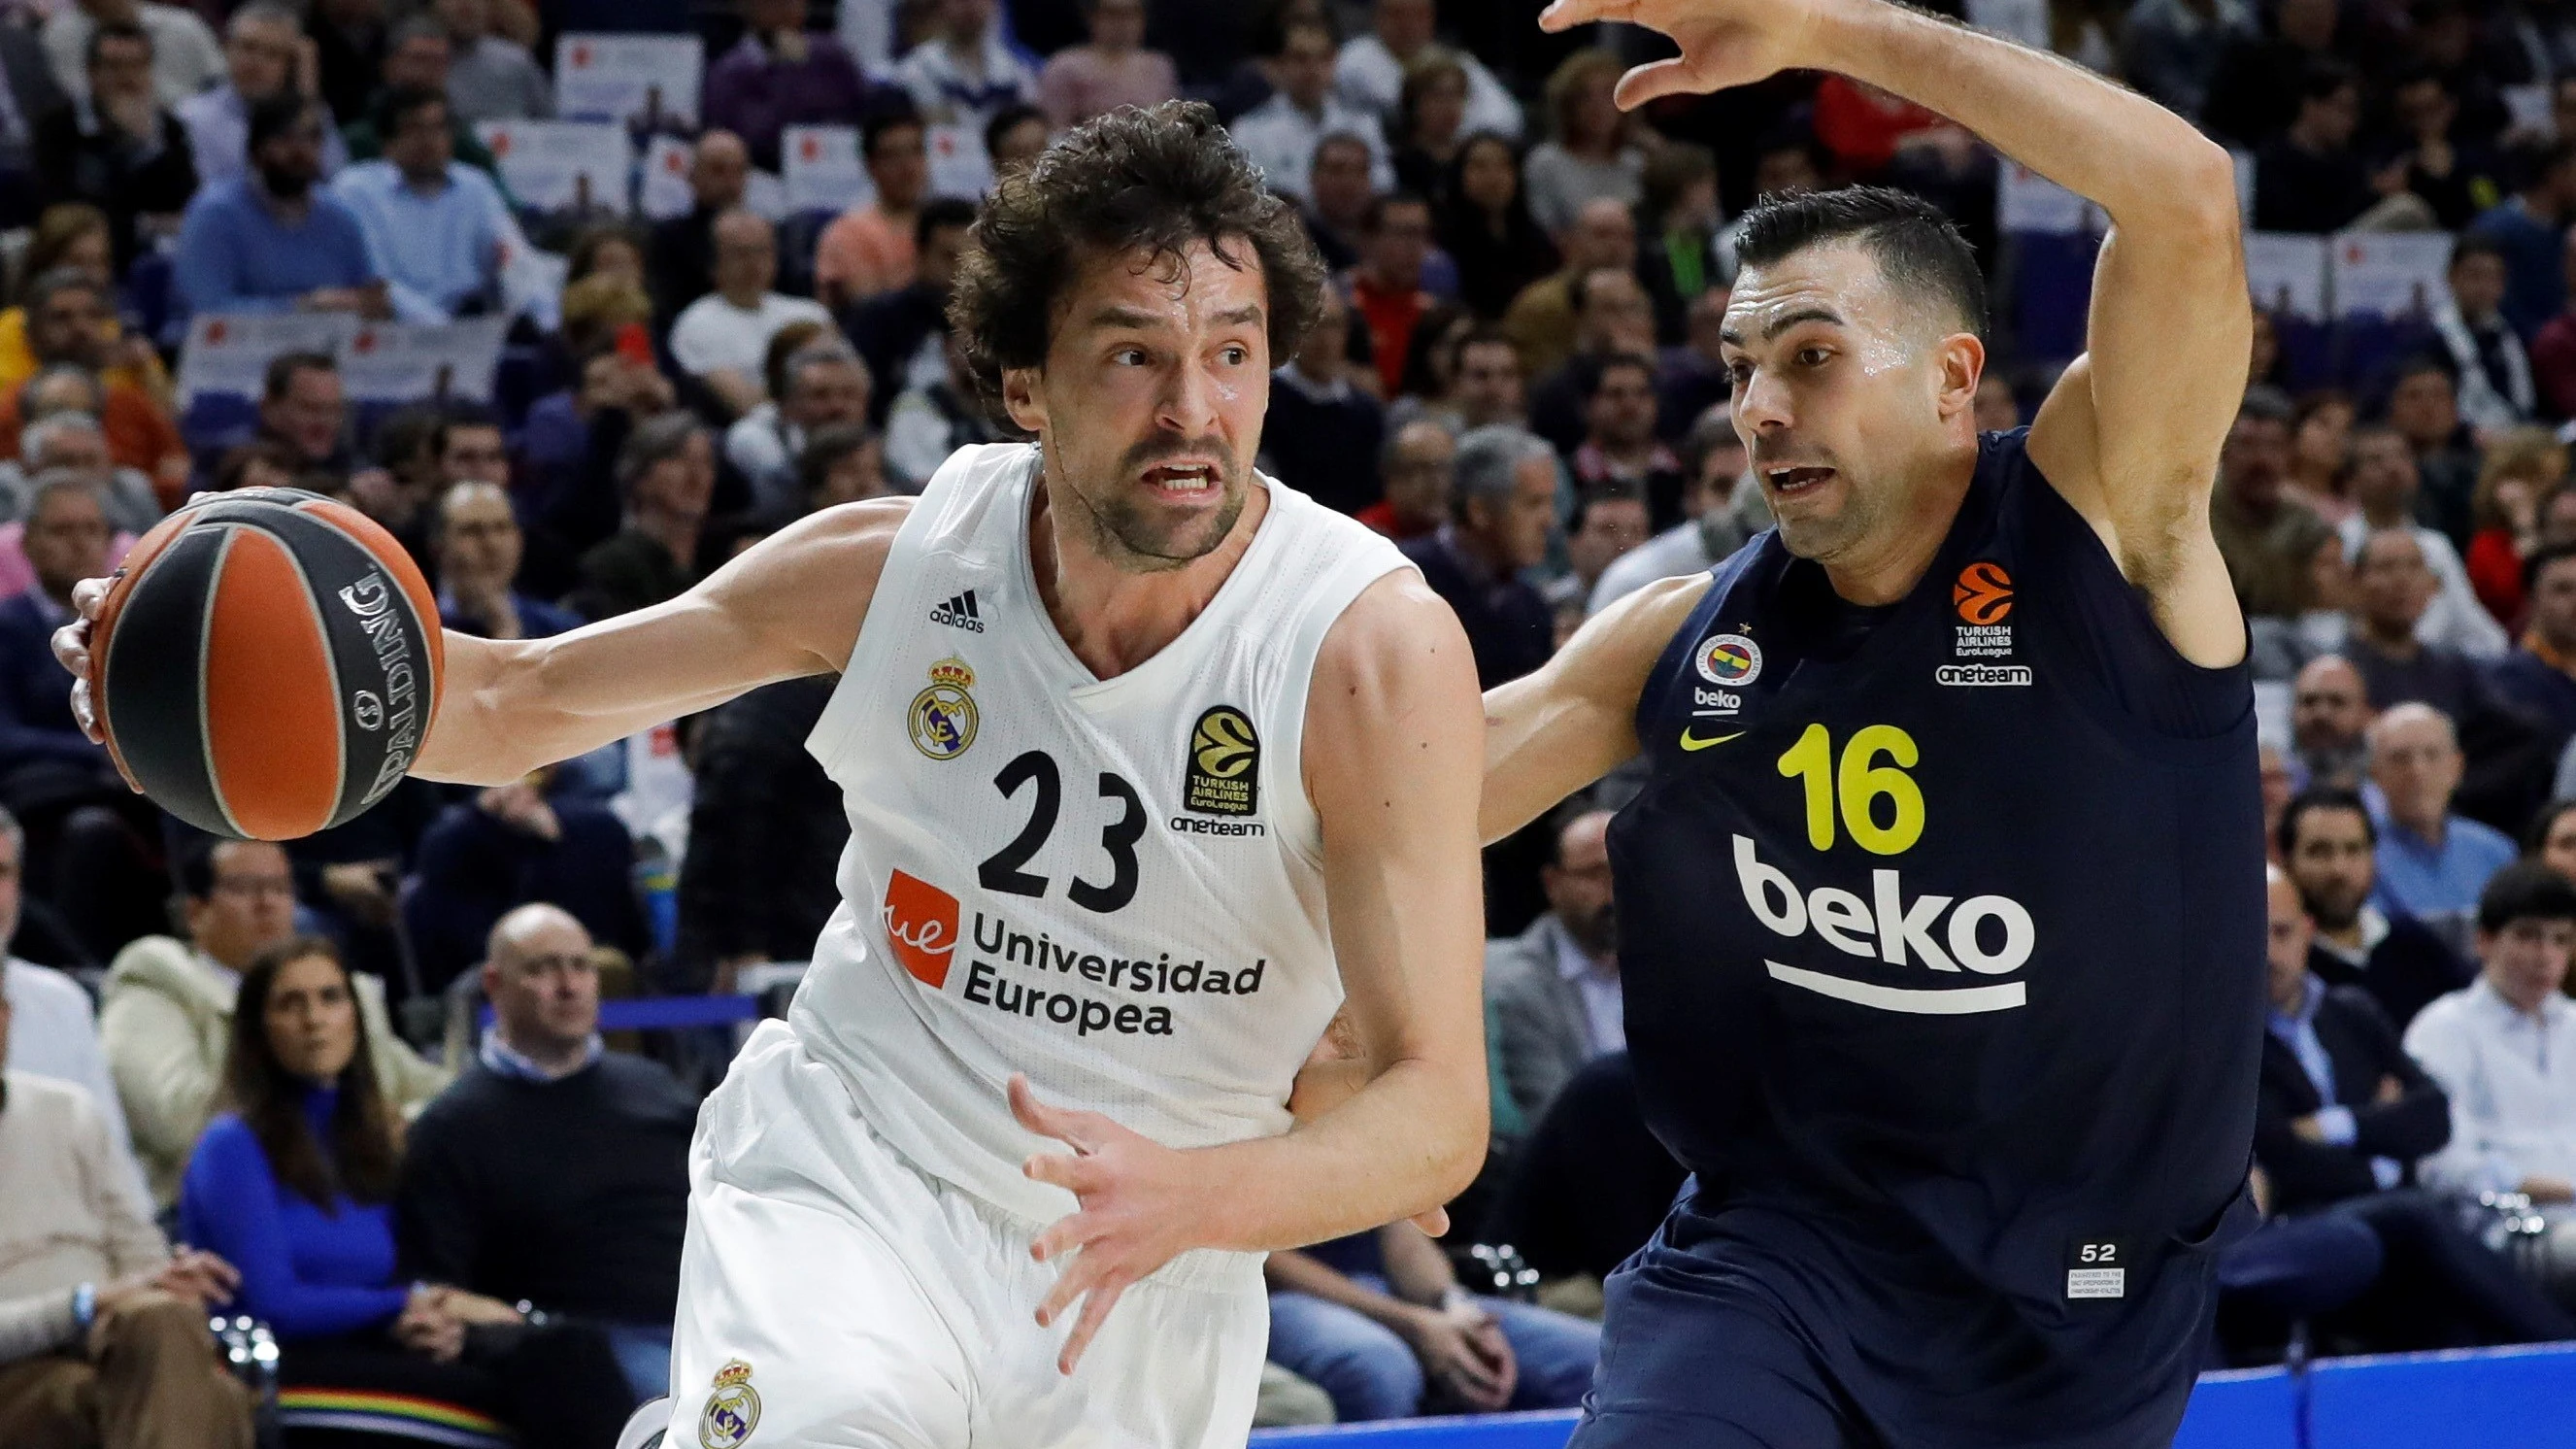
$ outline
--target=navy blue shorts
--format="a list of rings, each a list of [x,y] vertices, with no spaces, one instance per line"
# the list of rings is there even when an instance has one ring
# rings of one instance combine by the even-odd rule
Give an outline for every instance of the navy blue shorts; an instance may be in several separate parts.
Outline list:
[[[1680,1268],[1659,1240],[1612,1275],[1607,1284],[1601,1355],[1584,1415],[1568,1449],[1904,1449],[1916,1443],[2018,1449],[2166,1449],[2179,1425],[2192,1383],[2187,1376],[2113,1425],[2094,1424],[2070,1435],[2052,1413],[2034,1412],[2017,1423],[2006,1410],[1990,1430],[1896,1422],[1883,1433],[1855,1396],[1850,1372],[1757,1275],[1710,1270],[1705,1261]]]

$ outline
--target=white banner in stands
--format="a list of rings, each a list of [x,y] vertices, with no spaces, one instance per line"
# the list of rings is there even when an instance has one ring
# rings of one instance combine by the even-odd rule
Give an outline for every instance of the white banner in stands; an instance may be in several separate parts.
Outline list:
[[[843,126],[792,126],[782,132],[782,178],[790,212],[819,211],[840,212],[873,199],[873,185],[860,157],[858,130]]]
[[[555,77],[557,113],[568,118],[604,120],[627,124],[642,121],[648,130],[667,124],[694,131],[700,112],[700,84],[705,62],[702,38],[691,36],[566,33],[557,41]]]
[[[991,186],[991,167],[979,127],[953,124],[929,126],[924,135],[929,164],[929,194],[978,201]]]
[[[2326,316],[2327,239],[2314,235],[2254,232],[2244,236],[2244,252],[2249,288],[2255,307],[2271,313],[2308,320],[2323,320]]]
[[[354,401],[403,402],[437,399],[490,402],[508,318],[492,316],[433,326],[367,322],[358,327],[338,355],[346,394]]]
[[[287,313],[271,315],[200,315],[193,318],[182,351],[176,385],[179,404],[183,409],[200,393],[255,399],[262,395],[265,369],[273,357],[298,350],[337,355],[359,326],[358,318],[343,313]]]
[[[645,153],[637,208],[649,219],[664,220],[687,214],[695,203],[689,180],[693,149],[689,143],[668,135],[655,135]]]
[[[2008,159],[1999,164],[1997,183],[1998,227],[2005,232],[2072,234],[2093,230],[2092,207],[2083,197]]]
[[[567,283],[570,262],[566,257],[536,248],[519,237],[502,243],[499,268],[504,304],[510,315],[527,315],[539,328],[550,333],[560,326],[562,293]]]
[[[2445,296],[2447,263],[2453,240],[2449,233],[2385,233],[2343,232],[2329,238],[2329,272],[2333,312],[2337,316],[2376,315],[2390,317],[2427,314]]]
[[[2552,87],[2546,84],[2503,86],[2499,93],[2513,128],[2539,138],[2555,139]]]
[[[495,158],[518,205],[547,210],[605,208],[621,213],[628,211],[628,181],[633,162],[632,145],[624,127],[606,122],[540,121],[481,122],[476,131]]]
[[[1965,0],[1966,18],[1972,26],[1999,34],[2044,51],[2052,49],[2048,0]]]

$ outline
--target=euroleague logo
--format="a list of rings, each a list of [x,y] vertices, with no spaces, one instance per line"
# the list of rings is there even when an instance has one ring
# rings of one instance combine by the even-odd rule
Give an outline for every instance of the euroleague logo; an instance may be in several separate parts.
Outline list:
[[[2010,576],[2000,564],[1980,560],[1963,568],[1954,585],[1952,600],[1962,622],[1972,626],[2001,625],[2012,612],[2014,594]]]

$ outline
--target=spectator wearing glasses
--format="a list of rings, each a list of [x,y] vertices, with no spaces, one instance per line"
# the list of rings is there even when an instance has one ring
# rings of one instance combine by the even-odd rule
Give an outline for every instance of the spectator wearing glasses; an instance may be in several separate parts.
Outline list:
[[[124,275],[145,241],[169,235],[199,183],[186,130],[153,91],[151,38],[141,27],[125,22],[108,22],[93,29],[86,46],[87,94],[35,122],[31,150],[42,204],[78,201],[96,206],[110,219],[114,272]]]
[[[160,1205],[174,1203],[188,1156],[213,1110],[230,1040],[240,975],[258,955],[293,935],[297,886],[285,851],[274,843],[196,838],[183,844],[176,867],[185,940],[155,934],[135,941],[116,955],[104,995],[101,1032],[136,1147]],[[449,1074],[421,1060],[392,1032],[382,981],[359,972],[352,981],[366,1023],[371,1064],[388,1098],[404,1111],[416,1110],[446,1084]]]
[[[546,637],[579,627],[581,620],[569,611],[519,592],[516,585],[524,552],[524,537],[505,488],[491,482],[469,481],[448,488],[438,502],[433,548],[438,565],[440,620],[446,628],[474,636],[507,640]]]
[[[254,0],[233,12],[226,25],[224,48],[226,83],[179,101],[174,112],[188,131],[192,162],[201,181],[209,185],[240,177],[248,167],[247,127],[250,110],[261,102],[292,93],[314,94],[317,80],[311,43],[301,33],[295,12],[278,0]],[[331,176],[349,163],[337,123],[325,114],[321,147],[321,175]]]
[[[223,80],[225,70],[221,49],[208,25],[189,7],[134,0],[70,0],[51,11],[39,34],[56,79],[76,101],[90,95],[88,60],[93,33],[105,25],[117,24],[141,29],[148,37],[153,88],[163,106],[174,106]]]

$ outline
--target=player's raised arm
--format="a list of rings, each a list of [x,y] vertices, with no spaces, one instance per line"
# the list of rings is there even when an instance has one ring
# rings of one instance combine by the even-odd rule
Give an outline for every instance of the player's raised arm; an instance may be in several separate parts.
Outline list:
[[[447,669],[438,714],[411,773],[428,779],[495,785],[778,680],[836,671],[847,661],[889,548],[911,502],[902,498],[858,504],[812,515],[766,538],[679,597],[555,637],[503,642],[447,633]]]
[[[1970,129],[2007,156],[2104,207],[2113,225],[2096,265],[2087,355],[2068,370],[2038,416],[2029,445],[2033,461],[2105,539],[2126,576],[2148,594],[2165,634],[2188,659],[2215,667],[2242,657],[2243,626],[2205,518],[2218,452],[2246,382],[2250,327],[2232,163],[2223,149],[2165,108],[2074,63],[1880,0],[1562,0],[1541,17],[1547,29],[1607,18],[1646,24],[1675,38],[1684,54],[1631,72],[1618,92],[1624,106],[1665,94],[1741,85],[1793,67],[1837,72],[1904,97]]]
[[[1490,842],[1509,835],[1635,755],[1639,747],[1634,722],[1638,699],[1656,660],[1706,592],[1708,575],[1661,580],[1625,597],[1586,622],[1566,646],[1535,672],[1486,693],[1485,782],[1477,820],[1480,839]]]

